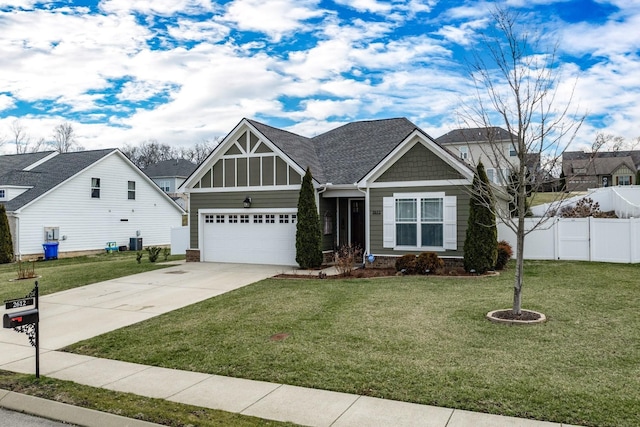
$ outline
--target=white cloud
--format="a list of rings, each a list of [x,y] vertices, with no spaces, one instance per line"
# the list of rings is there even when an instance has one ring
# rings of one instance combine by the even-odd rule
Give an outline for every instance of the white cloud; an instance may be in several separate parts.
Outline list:
[[[380,13],[384,13],[388,12],[393,9],[391,3],[387,2],[383,2],[376,0],[333,0],[338,4],[363,12]]]
[[[202,41],[208,41],[214,43],[222,40],[230,33],[230,28],[215,22],[209,21],[197,21],[182,19],[178,19],[177,25],[173,26],[168,29],[168,34],[175,39],[181,40]]]
[[[318,121],[328,119],[332,117],[353,117],[357,112],[361,106],[360,101],[354,99],[340,100],[316,100],[312,99],[303,101],[304,111],[293,113],[291,117],[296,118],[312,119]]]
[[[100,7],[103,11],[120,15],[128,15],[133,12],[137,12],[148,15],[156,15],[169,16],[178,13],[186,13],[195,14],[214,10],[214,6],[210,0],[101,0]]]
[[[244,31],[254,31],[266,34],[276,43],[285,35],[298,31],[306,31],[310,29],[305,21],[314,18],[321,18],[326,12],[316,9],[320,0],[234,0],[228,6],[224,20],[234,23],[237,28]]]
[[[0,111],[6,110],[14,107],[15,105],[15,101],[12,97],[5,94],[0,94]]]

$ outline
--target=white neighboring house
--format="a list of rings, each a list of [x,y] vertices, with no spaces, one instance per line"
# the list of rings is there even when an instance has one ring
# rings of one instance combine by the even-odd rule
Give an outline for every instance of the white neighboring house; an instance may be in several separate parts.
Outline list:
[[[486,128],[466,128],[453,130],[439,137],[435,140],[459,158],[474,168],[482,161],[490,181],[498,185],[504,185],[508,183],[510,171],[520,165],[514,143],[516,136],[499,127],[488,127]],[[530,155],[527,163],[530,170],[535,171],[539,170],[539,155]]]
[[[43,243],[58,242],[58,253],[62,256],[88,251],[105,250],[109,242],[129,248],[131,238],[142,238],[143,246],[168,245],[171,239],[171,228],[181,226],[182,216],[185,212],[122,153],[117,148],[67,153],[47,152],[0,156],[0,202],[5,205],[13,239],[14,249],[17,259],[43,255]]]

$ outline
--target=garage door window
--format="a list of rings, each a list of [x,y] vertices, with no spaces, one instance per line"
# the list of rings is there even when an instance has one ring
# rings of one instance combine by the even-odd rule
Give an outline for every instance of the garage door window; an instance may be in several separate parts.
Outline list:
[[[249,215],[240,215],[240,223],[249,223]]]
[[[225,223],[225,216],[223,215],[216,215],[216,223]]]
[[[263,223],[263,215],[259,214],[261,215],[256,214],[255,216],[254,214],[253,221],[255,223]]]
[[[271,214],[269,215],[265,215],[265,223],[275,223],[275,215]]]
[[[238,223],[238,215],[229,215],[228,220],[229,218],[229,223]]]
[[[205,215],[205,223],[213,223],[214,221],[214,215]]]

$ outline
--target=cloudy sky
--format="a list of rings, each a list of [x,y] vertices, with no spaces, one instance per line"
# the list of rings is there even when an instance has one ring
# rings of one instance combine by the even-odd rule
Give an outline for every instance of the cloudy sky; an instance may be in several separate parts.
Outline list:
[[[309,137],[350,121],[405,116],[435,138],[458,126],[457,111],[460,101],[470,94],[470,83],[464,62],[481,47],[479,36],[493,25],[487,15],[493,2],[454,0],[75,0],[51,2],[32,0],[0,0],[0,135],[5,141],[0,152],[15,153],[13,128],[17,123],[32,140],[52,140],[53,128],[64,121],[72,124],[82,147],[92,149],[133,145],[149,140],[180,147],[226,135],[244,116]],[[640,0],[508,0],[502,3],[519,12],[530,28],[558,41],[563,76],[577,79],[574,104],[588,115],[573,149],[590,144],[598,131],[633,139],[640,135]]]

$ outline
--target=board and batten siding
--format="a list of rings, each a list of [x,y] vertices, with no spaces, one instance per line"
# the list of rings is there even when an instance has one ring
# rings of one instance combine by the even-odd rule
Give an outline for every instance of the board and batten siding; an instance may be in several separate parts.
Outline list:
[[[444,192],[446,196],[456,196],[456,201],[457,215],[456,219],[457,225],[457,250],[449,250],[438,253],[441,256],[462,256],[464,242],[466,235],[467,223],[469,212],[470,195],[468,187],[458,186],[437,186],[433,187],[405,187],[383,188],[371,188],[370,193],[370,247],[372,253],[380,255],[402,255],[408,253],[412,253],[416,254],[422,251],[418,248],[414,251],[399,251],[383,247],[383,197],[391,197],[396,193],[425,193]]]
[[[145,246],[171,244],[171,228],[181,226],[182,211],[138,170],[132,167],[118,154],[110,154],[22,209],[19,215],[17,226],[20,234],[19,243],[19,255],[43,254],[44,227],[59,227],[59,243],[58,252],[67,252],[104,249],[107,242],[115,242],[119,246],[129,245],[129,239],[139,231]],[[91,198],[91,188],[92,178],[100,178],[100,198]],[[128,181],[135,181],[135,200],[128,200]]]
[[[198,211],[201,209],[236,209],[250,213],[252,209],[285,208],[290,208],[297,209],[299,190],[261,191],[255,191],[246,190],[234,192],[194,192],[190,194],[190,207],[189,211],[190,229],[190,249],[198,249]],[[247,196],[251,198],[252,202],[250,208],[243,208],[243,201]]]

